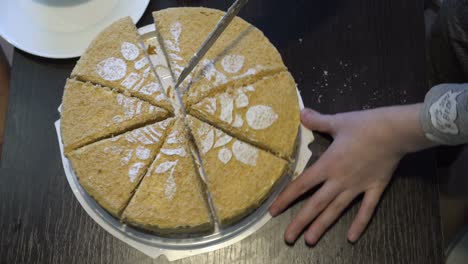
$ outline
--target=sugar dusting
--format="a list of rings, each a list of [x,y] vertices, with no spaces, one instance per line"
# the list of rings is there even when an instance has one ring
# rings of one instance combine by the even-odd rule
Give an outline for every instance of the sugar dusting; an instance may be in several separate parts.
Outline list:
[[[126,74],[127,70],[127,66],[124,60],[120,59],[120,58],[111,57],[106,59],[97,64],[96,69],[97,72],[99,76],[105,80],[110,81],[114,81],[122,79]]]
[[[140,79],[140,74],[132,72],[125,78],[121,84],[126,88],[129,89]]]
[[[181,147],[179,148],[171,149],[165,148],[160,150],[160,152],[166,155],[172,156],[176,155],[181,157],[185,157],[187,153],[186,154],[185,148]]]
[[[236,73],[240,71],[244,64],[244,56],[240,55],[227,55],[225,56],[224,56],[221,62],[223,68],[226,72],[231,73]]]
[[[241,128],[243,126],[244,122],[241,115],[240,114],[236,114],[234,121],[232,125],[233,127],[237,128]]]
[[[138,146],[136,149],[135,153],[138,159],[143,160],[147,160],[150,156],[151,152],[150,149],[147,148],[142,146]]]
[[[261,105],[257,105],[249,108],[246,114],[246,117],[248,125],[252,128],[256,130],[262,130],[267,128],[271,126],[278,118],[278,116],[270,106]]]
[[[221,148],[223,149],[219,150],[218,155],[219,160],[223,163],[226,164],[231,160],[232,156],[232,151],[227,148]]]
[[[240,141],[236,140],[232,145],[227,145],[232,142],[232,137],[218,129],[216,129],[205,123],[200,123],[200,125],[197,129],[197,133],[199,137],[199,142],[201,146],[201,153],[204,155],[212,149],[218,149],[217,157],[222,163],[226,164],[230,161],[233,155],[238,161],[248,165],[255,166],[258,158],[258,149]],[[215,130],[217,140],[215,145],[213,147],[213,138],[215,134]],[[210,138],[207,144],[207,138]],[[228,149],[231,148],[232,150]]]
[[[163,95],[164,96],[161,91],[161,88],[159,83],[151,82],[140,89],[140,93],[147,95],[152,95],[155,93],[159,92],[159,95]]]
[[[165,188],[165,196],[170,200],[172,200],[177,190],[177,188],[175,180],[173,175],[174,169],[172,169],[170,175],[166,181],[164,186]]]
[[[130,73],[126,74],[129,70],[126,62],[122,58],[111,57],[103,60],[97,64],[96,71],[99,76],[105,80],[110,81],[117,81],[127,76],[120,84],[121,85],[133,94],[152,95],[156,93],[155,97],[163,94],[159,99],[159,101],[167,99],[162,92],[161,87],[156,83],[151,81],[155,79],[153,72],[152,73],[149,59],[145,56],[136,61],[135,60],[141,55],[140,49],[137,45],[127,42],[123,42],[121,45],[121,54],[123,58],[128,61],[135,61],[132,68],[130,65]],[[145,84],[149,79],[150,83],[145,85]],[[117,122],[121,119],[116,118]]]
[[[128,175],[131,182],[134,182],[137,177],[139,174],[141,169],[145,167],[145,164],[142,162],[138,162],[133,164],[132,164],[130,168],[129,167]]]
[[[249,99],[248,97],[244,92],[240,91],[237,96],[235,100],[236,108],[243,108],[248,106],[249,104]]]
[[[247,144],[240,141],[236,140],[232,146],[232,150],[236,159],[243,163],[248,165],[255,166],[258,158],[259,150]]]
[[[164,173],[173,168],[177,165],[178,161],[178,160],[174,161],[167,161],[160,164],[159,165],[155,170],[155,173],[162,174],[160,173]]]
[[[224,133],[219,133],[221,135],[217,136],[216,144],[215,142],[214,147],[214,148],[221,147],[229,143],[232,139],[232,137]],[[219,130],[216,130],[217,134],[218,134]]]
[[[136,59],[139,56],[140,52],[138,48],[135,44],[127,42],[123,42],[121,45],[121,53],[123,57],[127,60],[132,61]]]
[[[135,69],[139,70],[146,66],[147,64],[148,66],[149,61],[147,57],[146,56],[140,59],[141,60],[136,61],[134,66],[135,68]]]
[[[234,107],[233,102],[233,98],[226,93],[222,93],[219,98],[221,107],[221,111],[220,118],[221,120],[228,123],[228,124],[232,123],[233,119],[233,109]]]
[[[126,154],[122,156],[120,164],[122,165],[120,166],[124,166],[126,165],[131,161],[133,153],[133,149],[128,149],[124,150],[121,151],[126,152],[124,153]]]
[[[178,160],[174,161],[167,161],[162,163],[155,169],[155,173],[160,174],[167,173],[170,169],[170,174],[166,181],[164,185],[164,192],[166,197],[170,200],[172,200],[175,194],[177,189],[174,177],[174,172],[176,167],[178,163]],[[158,158],[160,157],[159,155]]]
[[[199,135],[201,139],[201,150],[202,154],[204,154],[208,152],[212,147],[214,143],[214,130],[210,130],[212,129],[209,130],[205,132],[203,130],[199,130]]]

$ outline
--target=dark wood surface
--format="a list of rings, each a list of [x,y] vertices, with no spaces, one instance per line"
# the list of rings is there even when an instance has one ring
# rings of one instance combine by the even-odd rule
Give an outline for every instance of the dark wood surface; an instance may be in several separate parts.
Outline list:
[[[293,1],[252,0],[240,15],[261,29],[278,48],[301,90],[306,105],[328,113],[369,108],[386,105],[422,101],[426,88],[423,12],[423,1],[394,0],[390,1],[361,0]],[[0,174],[0,263],[167,263],[164,258],[153,260],[110,235],[96,224],[82,209],[70,190],[63,171],[53,124],[59,117],[56,109],[60,103],[64,84],[76,60],[52,60],[40,58],[15,50],[12,74],[10,100]],[[400,167],[385,194],[369,227],[360,241],[353,245],[346,241],[346,231],[356,213],[358,201],[349,209],[314,248],[308,248],[301,239],[292,247],[285,245],[282,239],[284,229],[300,207],[300,203],[281,216],[271,221],[260,230],[243,241],[223,249],[179,261],[177,263],[439,263],[443,260],[434,153],[430,151],[409,156]],[[226,9],[231,1],[152,1],[139,26],[152,23],[150,11],[170,6],[199,5]]]

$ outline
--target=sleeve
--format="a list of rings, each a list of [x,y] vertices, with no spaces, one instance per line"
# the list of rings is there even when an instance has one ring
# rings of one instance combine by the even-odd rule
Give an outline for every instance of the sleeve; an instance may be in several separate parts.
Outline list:
[[[427,93],[420,116],[420,120],[422,128],[427,138],[432,141],[446,145],[455,145],[468,143],[468,83],[464,84],[442,84],[435,86]]]

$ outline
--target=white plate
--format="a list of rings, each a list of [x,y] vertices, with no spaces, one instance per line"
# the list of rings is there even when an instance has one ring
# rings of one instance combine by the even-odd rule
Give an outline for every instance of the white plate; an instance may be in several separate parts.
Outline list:
[[[150,1],[148,0],[25,0],[2,0],[0,10],[0,35],[14,46],[31,54],[51,58],[70,58],[80,56],[86,49],[93,38],[101,31],[119,18],[130,16],[135,23],[140,19]]]

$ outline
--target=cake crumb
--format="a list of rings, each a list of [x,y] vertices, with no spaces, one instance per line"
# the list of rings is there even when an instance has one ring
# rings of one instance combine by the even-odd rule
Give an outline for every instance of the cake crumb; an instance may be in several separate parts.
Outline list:
[[[156,47],[152,45],[149,45],[148,47],[148,51],[147,49],[149,55],[154,55],[158,54],[156,52]]]

